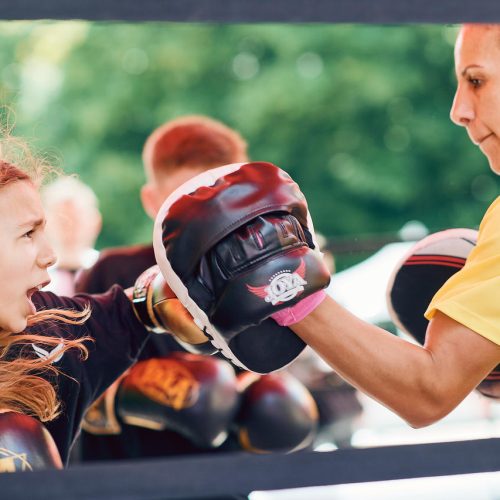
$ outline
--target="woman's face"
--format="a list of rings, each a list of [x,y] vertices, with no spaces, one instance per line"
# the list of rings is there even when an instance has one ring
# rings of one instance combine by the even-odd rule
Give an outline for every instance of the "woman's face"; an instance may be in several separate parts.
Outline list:
[[[466,128],[471,141],[481,149],[488,159],[491,168],[495,173],[500,174],[500,26],[484,25],[465,25],[461,30],[455,46],[455,67],[458,84],[450,115],[453,122]]]
[[[45,217],[37,190],[28,181],[15,181],[0,189],[0,263],[0,329],[16,333],[25,329],[28,316],[36,312],[31,299],[32,294],[50,281],[46,268],[55,262],[55,256],[45,236]]]

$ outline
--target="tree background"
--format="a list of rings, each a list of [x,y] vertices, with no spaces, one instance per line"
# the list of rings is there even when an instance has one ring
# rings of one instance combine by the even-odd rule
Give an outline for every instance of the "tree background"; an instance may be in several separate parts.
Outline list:
[[[153,128],[179,114],[208,114],[239,130],[248,142],[251,159],[272,161],[289,172],[306,194],[316,226],[331,242],[356,242],[377,235],[392,238],[407,220],[420,220],[432,231],[452,227],[477,227],[483,213],[498,191],[498,183],[482,154],[471,144],[465,132],[448,121],[454,91],[453,50],[455,28],[444,26],[394,26],[253,24],[99,23],[73,21],[69,22],[0,22],[0,95],[15,117],[16,133],[27,137],[36,147],[54,154],[67,173],[76,173],[94,189],[100,200],[105,225],[98,241],[98,248],[150,241],[152,224],[143,212],[137,192],[144,181],[141,162],[141,146]],[[337,255],[340,268],[365,257],[359,253]]]

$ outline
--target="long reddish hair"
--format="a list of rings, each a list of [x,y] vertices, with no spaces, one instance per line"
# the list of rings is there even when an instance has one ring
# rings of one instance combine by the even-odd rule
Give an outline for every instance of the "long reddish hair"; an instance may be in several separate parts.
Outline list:
[[[26,332],[16,333],[0,330],[0,410],[8,410],[23,413],[37,417],[42,421],[47,421],[54,418],[59,414],[60,406],[55,389],[52,385],[43,375],[49,373],[58,374],[58,369],[52,365],[54,358],[69,349],[75,348],[80,351],[82,358],[86,358],[88,352],[83,343],[88,338],[74,339],[68,339],[32,334]],[[43,162],[31,156],[30,166],[32,171],[24,170],[5,160],[0,160],[0,197],[2,188],[16,182],[28,182],[38,188],[48,168]],[[72,324],[81,324],[87,319],[91,310],[87,308],[82,311],[51,309],[40,311],[28,317],[28,327],[44,322],[57,321]],[[61,349],[44,359],[27,357],[21,354],[14,359],[7,359],[8,352],[15,346],[20,347],[19,352],[23,351],[22,346],[32,343],[39,343],[50,346],[62,345]]]

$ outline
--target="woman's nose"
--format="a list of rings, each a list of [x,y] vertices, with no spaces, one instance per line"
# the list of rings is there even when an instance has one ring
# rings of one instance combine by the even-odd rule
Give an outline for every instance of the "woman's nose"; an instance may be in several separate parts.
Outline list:
[[[473,105],[471,100],[468,95],[466,90],[460,88],[459,85],[455,94],[452,106],[450,112],[450,119],[457,125],[462,126],[466,126],[475,118]]]

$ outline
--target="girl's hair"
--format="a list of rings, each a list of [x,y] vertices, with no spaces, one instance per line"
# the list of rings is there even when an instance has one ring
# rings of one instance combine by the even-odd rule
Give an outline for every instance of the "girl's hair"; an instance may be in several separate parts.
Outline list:
[[[89,352],[83,343],[88,337],[73,339],[45,336],[26,332],[16,333],[0,330],[0,410],[9,410],[35,416],[42,421],[52,420],[59,414],[60,406],[54,386],[42,375],[59,374],[58,369],[52,364],[56,358],[69,349],[75,348],[80,351],[81,358],[86,358]],[[28,153],[28,149],[22,141],[15,140],[16,152],[21,144],[23,170],[6,160],[5,156],[12,142],[2,138],[0,154],[5,159],[0,159],[0,194],[2,188],[16,182],[28,182],[36,187],[40,186],[46,173],[53,170],[41,160]],[[42,310],[28,317],[28,327],[45,322],[50,326],[50,322],[59,321],[68,324],[82,324],[90,316],[90,308],[88,307],[81,311],[52,309]],[[51,346],[61,345],[61,347],[44,358],[25,356],[23,347],[34,343]],[[8,353],[14,346],[20,355],[10,360],[6,359]]]

